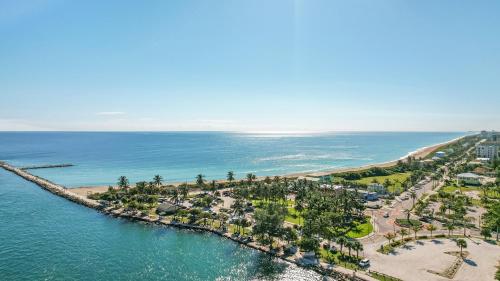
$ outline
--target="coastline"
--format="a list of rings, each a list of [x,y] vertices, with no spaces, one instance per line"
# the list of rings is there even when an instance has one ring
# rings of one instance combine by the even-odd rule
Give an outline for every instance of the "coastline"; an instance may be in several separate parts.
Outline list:
[[[317,171],[299,172],[280,175],[277,176],[290,178],[305,177],[318,177],[337,173],[352,172],[356,172],[376,167],[383,168],[391,167],[396,165],[398,161],[406,161],[407,157],[411,156],[417,159],[423,159],[435,151],[445,146],[458,141],[470,135],[468,134],[463,136],[444,142],[422,147],[403,156],[398,159],[380,163],[377,163],[354,167],[335,168],[322,171]],[[81,196],[86,196],[92,193],[100,193],[108,190],[109,186],[97,185],[99,186],[84,186],[72,188],[68,188],[72,192]],[[172,182],[167,184],[174,186],[178,186],[186,182]],[[228,182],[224,179],[215,180],[218,183],[223,183]],[[257,180],[263,180],[266,176],[258,176]]]
[[[229,233],[224,233],[216,229],[195,225],[179,223],[173,223],[146,215],[142,216],[108,208],[104,208],[98,201],[87,198],[83,195],[72,192],[72,190],[35,175],[33,175],[26,171],[12,166],[5,162],[0,161],[0,167],[20,177],[37,185],[47,191],[81,205],[95,210],[106,215],[127,219],[131,221],[138,221],[146,223],[196,231],[208,232],[235,242],[242,246],[257,250],[288,263],[294,264],[300,267],[312,270],[323,275],[328,275],[335,278],[340,281],[346,280],[361,281],[377,281],[368,275],[358,273],[354,277],[348,269],[328,269],[322,266],[309,267],[301,264],[296,260],[288,256],[277,255],[265,247],[259,245],[254,242],[246,243],[236,237],[232,237]]]
[[[406,161],[407,157],[412,157],[416,159],[422,159],[426,157],[435,151],[445,146],[458,141],[470,135],[465,135],[445,142],[423,147],[409,153],[397,159],[385,162],[371,164],[355,167],[336,168],[323,171],[311,172],[303,172],[288,174],[283,176],[290,177],[309,176],[316,177],[328,175],[336,173],[355,172],[364,170],[376,167],[382,168],[386,168],[391,167],[396,165],[398,161]]]
[[[106,191],[109,186],[95,186],[75,188],[67,188],[40,177],[32,174],[25,170],[12,166],[7,163],[0,161],[0,167],[34,183],[45,190],[81,205],[94,209],[106,215],[127,219],[133,221],[139,221],[152,224],[198,231],[209,232],[233,241],[239,244],[262,252],[279,259],[296,265],[300,267],[304,267],[294,256],[287,256],[277,255],[268,249],[253,242],[247,243],[227,233],[208,227],[172,222],[158,218],[126,212],[122,210],[115,210],[103,207],[99,202],[88,198],[87,195],[91,193]],[[325,171],[297,173],[284,175],[284,177],[313,176],[317,176],[348,171],[358,171],[374,167],[389,167],[394,165],[400,160],[405,161],[406,157],[411,156],[420,159],[424,158],[442,147],[455,142],[467,136],[466,135],[441,143],[421,148],[404,156],[399,159],[390,161],[383,163],[377,163],[358,167],[334,169]],[[360,272],[354,278],[352,271],[342,268],[328,269],[321,265],[314,267],[305,267],[321,274],[327,274],[339,280],[354,280],[358,281],[369,280],[374,280],[373,278]],[[221,180],[217,182],[225,182],[225,180]],[[183,183],[177,183],[173,185],[178,185]],[[259,180],[265,177],[258,177]]]

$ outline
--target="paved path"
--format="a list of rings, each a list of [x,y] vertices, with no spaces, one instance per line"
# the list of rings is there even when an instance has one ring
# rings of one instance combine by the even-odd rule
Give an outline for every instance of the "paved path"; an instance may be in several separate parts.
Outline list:
[[[372,248],[368,249],[365,254],[369,256],[372,264],[370,269],[388,274],[406,281],[436,281],[451,280],[426,271],[431,270],[442,272],[451,265],[456,258],[455,257],[445,253],[446,252],[459,250],[454,241],[447,239],[440,239],[438,240],[422,240],[417,243],[413,242],[408,243],[406,248],[397,248],[395,254],[385,255],[377,252]],[[477,239],[472,240],[467,239],[468,246],[466,250],[470,253],[452,280],[455,281],[493,281],[497,265],[500,258],[500,247]]]

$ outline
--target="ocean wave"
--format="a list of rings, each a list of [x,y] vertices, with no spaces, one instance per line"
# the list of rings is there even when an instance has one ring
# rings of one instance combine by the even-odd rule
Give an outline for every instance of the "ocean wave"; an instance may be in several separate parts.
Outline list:
[[[255,162],[281,161],[308,161],[323,160],[327,159],[331,161],[341,161],[356,160],[369,161],[374,160],[371,158],[354,156],[338,154],[329,154],[309,155],[301,153],[299,154],[294,154],[275,156],[265,157],[257,159]]]

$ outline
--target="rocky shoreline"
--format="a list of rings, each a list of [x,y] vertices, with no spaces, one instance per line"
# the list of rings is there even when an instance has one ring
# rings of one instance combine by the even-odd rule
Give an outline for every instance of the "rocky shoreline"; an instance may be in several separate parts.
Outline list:
[[[275,254],[271,252],[266,248],[251,242],[249,243],[244,242],[237,237],[233,237],[228,233],[224,233],[218,230],[201,226],[188,224],[168,222],[146,216],[140,216],[133,214],[132,215],[125,212],[117,212],[105,207],[96,201],[74,193],[65,187],[52,182],[48,180],[34,175],[22,169],[15,167],[4,162],[0,161],[0,167],[15,174],[28,181],[32,182],[42,188],[56,195],[60,196],[73,202],[96,210],[107,215],[118,217],[134,221],[139,221],[147,223],[197,231],[209,232],[233,241],[241,245],[263,252],[267,254],[298,266],[303,267],[298,261],[290,257]],[[359,281],[367,281],[376,280],[368,276],[354,276],[347,271],[343,273],[337,269],[330,270],[320,265],[312,267],[305,267],[316,272],[325,276],[329,276],[336,280],[342,281],[346,280]]]

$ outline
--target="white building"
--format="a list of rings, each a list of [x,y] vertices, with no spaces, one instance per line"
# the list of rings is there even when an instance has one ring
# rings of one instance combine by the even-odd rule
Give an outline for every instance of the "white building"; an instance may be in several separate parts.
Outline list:
[[[478,175],[473,173],[468,172],[470,173],[466,173],[458,174],[457,177],[457,183],[464,182],[465,184],[478,185],[480,184],[480,179],[482,178]]]
[[[498,157],[498,144],[492,143],[483,143],[485,144],[481,144],[476,147],[476,157],[479,158],[485,158],[494,159]]]
[[[446,153],[443,151],[439,151],[435,153],[435,156],[439,158],[442,158],[446,156]]]
[[[382,184],[378,183],[372,183],[368,185],[367,190],[370,192],[374,192],[378,194],[386,194],[387,192],[387,190]]]

